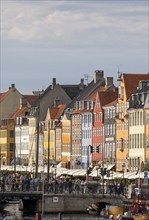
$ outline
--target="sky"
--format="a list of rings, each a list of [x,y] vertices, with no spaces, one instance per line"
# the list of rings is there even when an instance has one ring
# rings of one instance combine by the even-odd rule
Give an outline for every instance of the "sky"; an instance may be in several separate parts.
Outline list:
[[[149,73],[149,0],[115,0],[87,0],[69,0],[65,1],[61,0],[1,0],[1,26],[1,53],[0,60],[1,64],[0,73],[0,92],[6,91],[11,84],[15,84],[16,88],[23,94],[30,94],[36,90],[46,89],[52,82],[52,78],[56,78],[58,84],[78,84],[81,78],[85,78],[85,83],[87,83],[85,75],[88,75],[88,82],[92,81],[95,70],[104,70],[105,77],[113,75],[115,84],[117,84],[117,71],[128,73]]]

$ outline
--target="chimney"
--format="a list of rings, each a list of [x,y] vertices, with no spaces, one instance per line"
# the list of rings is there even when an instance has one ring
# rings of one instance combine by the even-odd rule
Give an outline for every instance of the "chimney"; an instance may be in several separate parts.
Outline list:
[[[81,78],[81,81],[79,85],[79,89],[82,90],[84,89],[84,80],[85,79]]]
[[[58,106],[60,101],[58,97],[56,97],[54,101],[54,107],[57,107]]]
[[[15,84],[11,84],[11,87],[10,85],[9,90],[11,89],[15,89]]]
[[[53,78],[52,81],[52,90],[56,85],[56,78]]]
[[[113,86],[113,77],[106,77],[106,82],[105,87],[108,88],[111,86]]]
[[[94,75],[94,83],[97,83],[98,80],[103,79],[104,75],[104,71],[102,70],[95,70]]]

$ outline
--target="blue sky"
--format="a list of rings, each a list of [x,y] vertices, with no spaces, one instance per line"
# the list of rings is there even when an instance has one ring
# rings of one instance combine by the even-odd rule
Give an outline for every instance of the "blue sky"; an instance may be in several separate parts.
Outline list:
[[[148,61],[149,57],[148,41],[149,33],[149,4],[147,0],[137,1],[133,0],[119,1],[108,1],[80,0],[76,1],[48,0],[1,0],[1,59],[0,92],[6,91],[13,82],[20,92],[29,94],[34,90],[44,89],[51,83],[52,78],[56,77],[59,84],[68,84],[79,83],[81,78],[84,78],[84,74],[88,74],[89,80],[92,80],[93,74],[95,70],[104,70],[106,76],[113,76],[116,84],[118,67],[119,66],[121,72],[134,73],[147,73],[149,69]]]

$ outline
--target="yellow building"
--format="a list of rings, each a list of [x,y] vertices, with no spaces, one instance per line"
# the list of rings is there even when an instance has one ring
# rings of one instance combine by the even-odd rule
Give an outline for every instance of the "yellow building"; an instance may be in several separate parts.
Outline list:
[[[61,160],[61,141],[62,137],[61,132],[61,117],[63,114],[66,107],[66,105],[58,105],[58,106],[51,108],[48,109],[46,116],[45,122],[44,139],[44,145],[43,143],[44,149],[44,159],[46,163],[48,160],[48,153],[49,151],[49,156],[51,163],[55,161],[58,162],[62,161]]]
[[[145,140],[146,152],[145,153],[146,159],[148,162],[149,164],[149,106],[148,108],[148,109],[145,110],[146,119],[145,134],[146,139]],[[149,94],[148,96],[148,103],[149,101]],[[149,105],[149,103],[147,104]]]
[[[14,159],[15,147],[15,137],[14,132],[15,124],[13,119],[3,119],[2,121],[2,125],[0,127],[0,153],[1,157],[0,166],[1,164],[6,165],[10,165],[13,159]]]
[[[127,110],[129,106],[129,99],[132,93],[133,94],[137,89],[137,87],[140,80],[146,80],[149,78],[149,74],[129,74],[123,73],[119,75],[119,80],[118,78],[119,84],[119,95],[118,102],[116,108],[116,170],[119,171],[125,171],[129,168],[128,165],[128,145],[129,147],[128,138],[128,114]]]
[[[148,91],[146,103],[145,114],[145,159],[148,165],[149,168],[149,91]]]

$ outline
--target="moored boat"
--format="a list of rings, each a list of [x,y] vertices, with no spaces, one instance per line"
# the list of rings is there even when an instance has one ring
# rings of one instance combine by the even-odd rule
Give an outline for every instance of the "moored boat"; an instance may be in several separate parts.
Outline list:
[[[127,216],[121,216],[121,220],[144,220],[142,219],[147,220],[149,220],[149,214],[148,213],[146,214],[140,214],[132,215],[131,217]]]
[[[100,215],[100,212],[104,209],[105,209],[107,205],[111,205],[109,203],[102,201],[100,201],[96,203],[92,203],[87,209],[89,213],[89,214],[94,215]]]
[[[108,209],[108,214],[111,215],[115,216],[120,215],[122,215],[124,212],[124,208],[120,206],[109,206]]]

